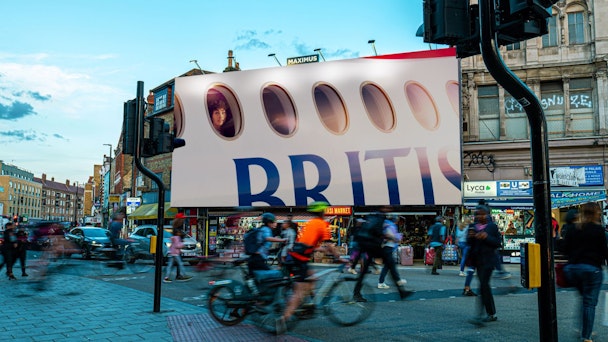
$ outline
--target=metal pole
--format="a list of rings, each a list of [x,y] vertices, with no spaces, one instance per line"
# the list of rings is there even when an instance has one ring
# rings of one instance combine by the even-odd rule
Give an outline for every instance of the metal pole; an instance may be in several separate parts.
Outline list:
[[[154,295],[153,312],[160,312],[161,284],[163,257],[162,249],[163,245],[163,233],[164,211],[164,201],[165,187],[161,179],[152,171],[145,167],[140,159],[143,146],[144,120],[143,105],[144,105],[143,92],[143,81],[138,81],[137,86],[136,109],[136,116],[135,135],[136,139],[134,152],[135,152],[134,158],[138,169],[158,185],[158,201],[157,224],[157,235],[155,261]]]
[[[540,341],[558,341],[555,287],[555,281],[553,267],[553,245],[550,232],[551,224],[550,208],[551,209],[549,176],[549,160],[547,130],[547,125],[542,107],[534,93],[512,72],[507,68],[498,51],[495,23],[495,0],[479,0],[480,36],[480,48],[483,59],[489,72],[525,109],[531,131],[530,136],[531,154],[533,175],[533,202],[535,210],[534,223],[536,242],[540,244],[541,286],[538,290],[538,300]]]

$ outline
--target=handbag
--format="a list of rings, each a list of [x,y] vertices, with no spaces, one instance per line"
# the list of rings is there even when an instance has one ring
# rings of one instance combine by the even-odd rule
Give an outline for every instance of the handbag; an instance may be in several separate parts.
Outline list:
[[[568,283],[564,270],[564,267],[568,264],[564,262],[558,262],[556,263],[555,264],[555,273],[556,285],[561,288],[567,288],[572,287],[572,285]]]

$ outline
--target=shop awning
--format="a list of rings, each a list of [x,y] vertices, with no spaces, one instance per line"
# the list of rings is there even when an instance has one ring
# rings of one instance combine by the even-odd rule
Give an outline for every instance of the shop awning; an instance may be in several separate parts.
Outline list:
[[[128,219],[147,220],[152,219],[156,219],[158,215],[157,216],[158,210],[158,203],[153,203],[151,204],[144,204],[139,206],[135,211],[128,215]],[[164,216],[169,219],[174,218],[178,211],[177,209],[170,206],[170,202],[165,202],[164,207],[165,205],[165,212]]]

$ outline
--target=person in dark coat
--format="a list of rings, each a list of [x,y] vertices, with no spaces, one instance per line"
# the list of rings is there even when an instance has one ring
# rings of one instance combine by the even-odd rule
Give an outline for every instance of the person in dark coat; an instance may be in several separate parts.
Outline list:
[[[475,221],[468,229],[467,243],[470,247],[469,253],[471,266],[476,268],[480,286],[479,289],[480,299],[477,300],[477,312],[475,317],[469,321],[473,324],[478,325],[497,320],[495,306],[493,296],[490,285],[490,281],[496,262],[496,251],[501,245],[501,237],[497,225],[489,219],[490,211],[488,207],[484,205],[477,205],[475,212]],[[486,316],[484,318],[483,311],[485,307]]]
[[[2,246],[2,252],[4,259],[0,265],[0,271],[5,265],[7,269],[6,273],[10,281],[11,280],[15,280],[16,278],[13,274],[12,267],[13,269],[14,260],[16,252],[18,246],[16,233],[14,229],[14,225],[11,221],[5,225],[4,238],[4,243]]]
[[[16,233],[17,239],[17,247],[15,251],[14,263],[16,263],[16,260],[19,259],[22,272],[21,275],[23,277],[27,277],[28,275],[26,272],[26,260],[29,241],[28,240],[28,233],[24,226],[20,226]]]

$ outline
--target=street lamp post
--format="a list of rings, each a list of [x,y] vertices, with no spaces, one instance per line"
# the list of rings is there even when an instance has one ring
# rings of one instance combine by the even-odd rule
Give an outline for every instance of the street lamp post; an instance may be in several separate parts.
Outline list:
[[[276,56],[276,54],[274,53],[270,53],[272,54],[268,54],[268,57],[273,57],[278,64],[279,66],[283,66],[282,65]]]
[[[108,198],[108,205],[107,209],[108,217],[108,223],[110,219],[110,205],[111,205],[109,201],[110,197],[109,197],[111,192],[112,174],[112,170],[111,166],[112,162],[112,144],[102,144],[105,146],[109,146],[110,149],[109,154],[109,159],[108,163],[109,167],[108,176],[108,194],[107,192]]]
[[[376,56],[378,56],[375,45],[375,40],[371,39],[373,40],[368,40],[368,44],[372,44],[371,45],[373,49],[375,57]]]
[[[321,48],[314,49],[315,52],[318,52],[324,62],[326,61],[326,60],[321,50]]]

